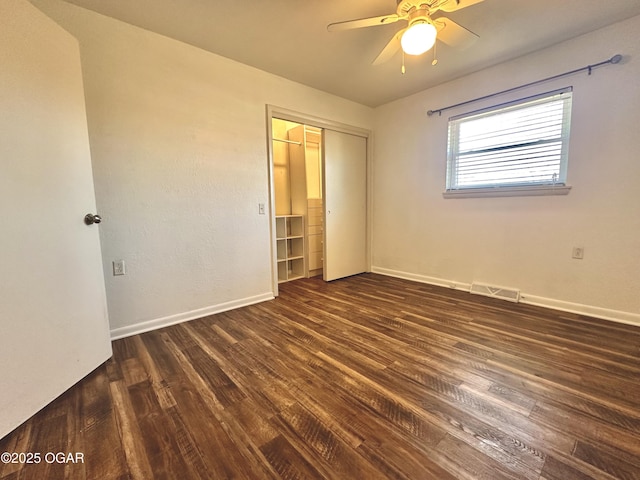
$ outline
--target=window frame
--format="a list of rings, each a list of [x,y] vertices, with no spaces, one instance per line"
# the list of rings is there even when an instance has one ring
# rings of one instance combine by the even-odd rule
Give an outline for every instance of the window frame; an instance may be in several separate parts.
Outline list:
[[[446,189],[442,196],[446,198],[460,198],[482,196],[560,195],[567,195],[572,188],[566,184],[570,135],[573,87],[566,87],[561,89],[527,97],[450,117],[448,121],[448,132],[446,178]],[[465,186],[456,183],[456,171],[460,156],[458,150],[460,138],[460,125],[474,120],[491,117],[556,101],[561,101],[563,115],[561,125],[561,133],[558,138],[561,142],[560,156],[557,179],[547,181],[541,180],[526,181],[485,183],[480,185]],[[515,152],[519,144],[501,146],[497,144],[485,150],[509,151],[512,147]],[[537,140],[543,142],[547,140]]]

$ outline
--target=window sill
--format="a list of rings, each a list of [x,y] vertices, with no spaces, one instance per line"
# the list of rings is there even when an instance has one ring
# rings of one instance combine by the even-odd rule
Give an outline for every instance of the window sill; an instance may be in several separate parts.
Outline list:
[[[444,199],[455,198],[499,197],[526,196],[561,195],[567,195],[571,189],[571,186],[563,185],[557,186],[545,185],[539,186],[503,187],[477,188],[470,188],[455,190],[451,190],[443,192]]]

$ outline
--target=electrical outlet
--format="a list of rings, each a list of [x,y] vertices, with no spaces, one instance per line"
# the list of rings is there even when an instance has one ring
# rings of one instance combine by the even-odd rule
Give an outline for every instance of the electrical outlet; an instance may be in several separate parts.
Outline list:
[[[583,259],[584,255],[584,248],[582,247],[573,247],[572,256],[573,259]]]
[[[126,274],[126,270],[125,261],[123,260],[116,260],[112,262],[113,270],[113,275],[116,276],[124,275]]]
[[[265,204],[263,203],[259,203],[258,208],[259,206],[259,214],[261,215],[265,215]]]

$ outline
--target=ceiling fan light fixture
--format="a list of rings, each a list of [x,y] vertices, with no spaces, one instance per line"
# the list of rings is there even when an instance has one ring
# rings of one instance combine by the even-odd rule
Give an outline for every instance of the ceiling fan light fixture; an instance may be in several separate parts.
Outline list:
[[[404,33],[401,38],[401,43],[402,49],[406,54],[413,55],[420,55],[432,48],[436,40],[437,30],[432,24],[425,21],[420,21],[412,24]]]

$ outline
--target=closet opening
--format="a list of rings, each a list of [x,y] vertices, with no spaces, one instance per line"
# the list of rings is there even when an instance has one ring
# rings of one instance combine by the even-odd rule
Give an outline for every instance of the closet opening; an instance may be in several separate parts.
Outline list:
[[[371,225],[369,218],[371,175],[368,144],[371,132],[364,129],[267,105],[267,134],[268,142],[271,237],[272,286],[274,296],[278,296],[279,284],[297,279],[320,276],[327,282],[369,271],[371,267],[370,231]]]
[[[323,128],[316,127],[274,117],[271,125],[272,141],[273,185],[276,238],[277,284],[301,278],[306,278],[323,275],[324,206],[323,197],[324,186],[323,179]]]

